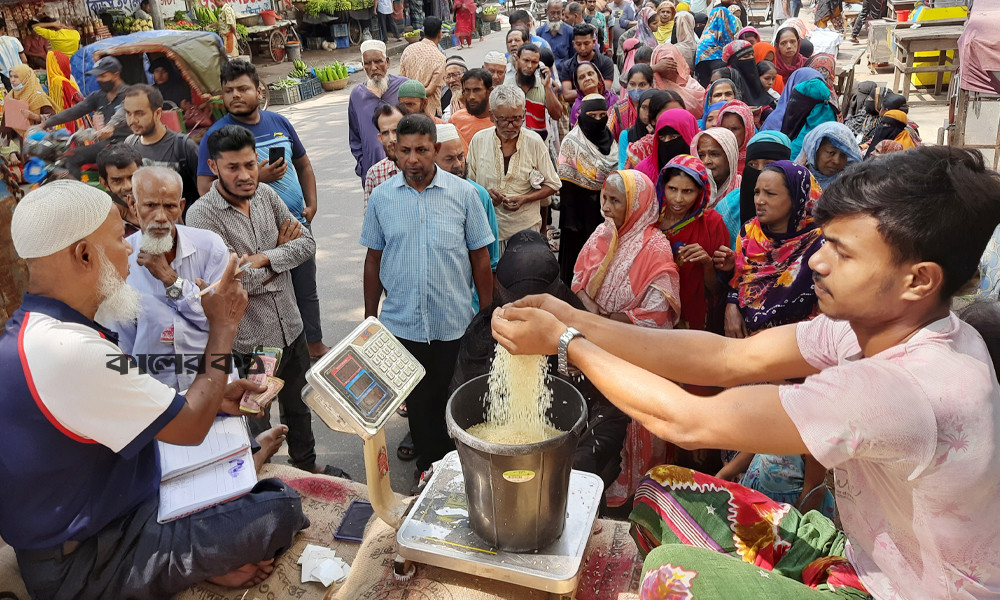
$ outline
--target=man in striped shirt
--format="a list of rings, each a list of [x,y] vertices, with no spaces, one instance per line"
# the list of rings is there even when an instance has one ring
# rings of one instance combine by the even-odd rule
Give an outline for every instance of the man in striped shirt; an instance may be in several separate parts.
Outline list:
[[[381,104],[373,117],[373,122],[378,132],[378,137],[387,156],[371,167],[366,174],[364,186],[364,205],[367,209],[368,201],[372,192],[377,186],[386,181],[400,171],[396,163],[396,131],[399,121],[404,117],[403,108],[387,104]]]
[[[540,65],[540,49],[533,44],[524,44],[519,48],[515,59],[517,70],[514,82],[509,82],[516,85],[524,92],[525,100],[525,116],[524,127],[538,134],[544,141],[548,134],[546,120],[546,111],[557,121],[562,115],[562,105],[551,82],[551,73],[547,66]]]

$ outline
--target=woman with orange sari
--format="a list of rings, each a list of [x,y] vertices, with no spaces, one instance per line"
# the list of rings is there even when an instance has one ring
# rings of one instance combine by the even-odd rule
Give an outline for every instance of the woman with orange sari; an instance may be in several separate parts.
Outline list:
[[[602,188],[602,210],[606,219],[590,237],[578,256],[571,288],[589,311],[606,316],[610,319],[633,323],[643,327],[672,328],[680,315],[680,286],[677,266],[673,260],[670,244],[658,229],[659,209],[653,182],[640,171],[622,170],[609,174]],[[621,472],[617,480],[606,491],[607,504],[614,507],[623,505],[633,493],[648,469],[672,458],[673,445],[658,439],[635,421],[630,421],[622,452]]]
[[[48,95],[52,102],[55,112],[59,112],[74,105],[83,99],[82,95],[77,84],[72,78],[69,57],[61,52],[53,50],[48,52],[46,59],[46,68],[49,93]],[[71,122],[66,124],[66,128],[72,133],[77,129],[78,122]]]

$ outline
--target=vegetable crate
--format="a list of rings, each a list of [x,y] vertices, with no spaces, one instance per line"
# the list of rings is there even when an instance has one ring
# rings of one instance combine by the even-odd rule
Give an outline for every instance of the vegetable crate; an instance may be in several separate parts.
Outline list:
[[[291,88],[273,89],[269,89],[269,105],[290,105],[298,102],[302,99],[299,92],[299,87],[289,87]]]
[[[320,81],[317,77],[311,77],[311,78],[304,80],[299,84],[298,89],[300,99],[304,101],[318,95],[322,94],[323,91],[321,86]]]

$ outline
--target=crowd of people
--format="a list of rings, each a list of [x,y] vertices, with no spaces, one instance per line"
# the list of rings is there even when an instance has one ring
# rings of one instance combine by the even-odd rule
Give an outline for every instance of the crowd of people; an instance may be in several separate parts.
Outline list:
[[[922,146],[903,97],[864,81],[841,114],[831,55],[809,52],[809,28],[790,12],[767,44],[737,2],[551,2],[539,28],[525,10],[511,13],[505,53],[489,52],[479,67],[440,51],[441,19],[423,18],[424,40],[406,47],[396,76],[384,42],[368,39],[359,48],[367,80],[351,89],[348,110],[349,143],[364,200],[363,314],[377,317],[423,367],[426,374],[399,409],[410,429],[395,454],[414,463],[413,492],[454,445],[445,427],[445,404],[456,387],[488,371],[498,342],[513,352],[552,355],[551,371],[576,386],[588,404],[588,422],[573,458],[574,467],[602,477],[605,514],[629,514],[645,566],[641,597],[717,597],[737,588],[757,597],[984,598],[1000,590],[992,521],[1000,507],[995,495],[971,492],[1000,486],[1000,445],[992,415],[1000,395],[993,359],[998,308],[976,304],[962,321],[949,311],[952,296],[973,276],[1000,220],[999,178],[975,151]],[[24,64],[7,67],[12,96],[29,104],[28,122],[73,127],[90,112],[104,113],[103,139],[71,156],[70,166],[95,161],[104,193],[79,182],[56,181],[28,193],[14,212],[10,235],[31,276],[28,292],[0,340],[1,409],[0,464],[0,533],[15,549],[28,590],[42,597],[168,596],[202,580],[238,586],[261,582],[307,521],[296,492],[277,479],[263,479],[249,495],[169,524],[156,522],[156,441],[198,444],[218,412],[238,414],[254,354],[279,353],[281,426],[271,426],[268,412],[248,420],[258,468],[287,442],[291,465],[309,473],[349,477],[336,466],[318,464],[309,408],[300,396],[311,361],[327,353],[321,327],[312,221],[318,209],[316,176],[300,136],[284,116],[259,108],[260,79],[252,63],[231,59],[220,71],[226,113],[197,144],[165,127],[164,99],[175,94],[168,63],[150,64],[154,85],[125,85],[113,56],[93,65],[101,89],[82,98],[60,53],[50,52],[48,93]],[[106,368],[107,356],[227,354],[234,360],[194,372],[171,368],[121,375]],[[21,132],[3,124],[5,159],[17,165]],[[76,493],[56,498],[38,481],[60,481]],[[164,565],[171,552],[194,552],[194,560]],[[995,290],[997,267],[988,263],[982,285]]]

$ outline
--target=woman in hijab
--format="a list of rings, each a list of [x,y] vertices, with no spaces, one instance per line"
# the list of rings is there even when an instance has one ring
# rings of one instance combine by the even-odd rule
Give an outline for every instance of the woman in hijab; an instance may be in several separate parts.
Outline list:
[[[769,61],[760,61],[756,66],[761,84],[767,92],[771,99],[775,104],[780,98],[780,93],[775,88],[775,84],[780,77],[774,64]]]
[[[55,113],[51,99],[44,91],[34,71],[25,64],[19,64],[10,69],[9,76],[12,88],[6,97],[26,102],[28,107],[23,113],[29,124],[42,122],[43,115],[50,115]],[[22,141],[27,128],[19,128],[15,129],[8,126],[6,115],[4,115],[2,125],[3,133],[11,139],[16,134],[18,145]]]
[[[657,137],[654,133],[659,116],[665,111],[676,108],[684,110],[684,106],[679,96],[674,91],[658,90],[663,94],[654,96],[649,102],[648,113],[649,126],[647,134],[634,143],[630,143],[627,150],[626,169],[633,169],[644,159],[652,154],[654,149],[657,145]]]
[[[59,112],[80,102],[83,98],[78,86],[72,78],[69,57],[64,53],[57,51],[49,51],[46,58],[46,70],[49,95],[55,112]],[[77,129],[77,121],[65,124],[68,131],[73,132]]]
[[[720,78],[710,84],[705,95],[702,117],[707,117],[710,107],[720,102],[727,102],[734,99],[741,99],[739,86],[733,80],[726,78]],[[703,122],[702,128],[706,128]]]
[[[773,162],[780,160],[790,160],[791,150],[791,141],[786,135],[776,131],[763,131],[754,135],[747,147],[746,162],[742,175],[740,188],[729,193],[714,209],[722,216],[730,235],[729,248],[735,248],[738,235],[743,224],[755,216],[754,196],[756,183],[762,169]]]
[[[761,41],[761,37],[758,31],[751,25],[740,30],[737,34],[736,39],[739,40],[743,40],[749,42],[751,46]]]
[[[609,117],[608,126],[615,139],[619,139],[621,135],[635,124],[638,114],[639,101],[643,93],[653,88],[654,78],[653,72],[649,65],[640,64],[632,67],[627,73],[624,84],[625,92],[615,104],[609,110]]]
[[[730,130],[716,126],[700,132],[694,136],[690,146],[691,153],[696,154],[712,175],[713,187],[708,203],[708,208],[714,208],[727,194],[740,187],[741,177],[737,170],[739,145],[734,134]]]
[[[706,112],[698,122],[700,130],[705,130],[710,128],[716,126],[719,113],[727,101],[719,101],[709,106]]]
[[[595,65],[588,61],[580,61],[574,76],[574,86],[577,91],[577,97],[571,109],[570,118],[570,127],[575,126],[581,110],[582,99],[590,95],[596,94],[604,97],[607,103],[603,109],[607,112],[607,106],[613,106],[618,100],[617,96],[606,87],[603,77]]]
[[[695,33],[695,17],[691,12],[678,12],[674,19],[674,25],[671,43],[681,54],[689,68],[693,70],[695,63],[695,54],[699,41],[699,39]]]
[[[619,71],[627,73],[636,63],[636,59],[640,49],[645,47],[635,37],[622,42],[622,53],[620,57]]]
[[[859,140],[866,140],[870,139],[880,117],[890,110],[900,110],[904,112],[908,110],[905,99],[902,95],[893,93],[881,86],[875,86],[862,103],[862,111],[856,112],[850,119],[845,119],[845,123],[855,134]]]
[[[753,53],[753,47],[748,41],[737,40],[727,45],[723,51],[723,58],[731,69],[735,71],[738,77],[737,83],[740,87],[740,98],[749,106],[756,107],[773,106],[774,100],[761,83]]]
[[[778,161],[767,166],[759,176],[756,188],[761,192],[755,195],[756,216],[742,227],[735,249],[735,265],[726,314],[726,336],[742,338],[767,328],[809,319],[817,313],[817,302],[809,260],[823,243],[822,231],[812,218],[813,208],[822,192],[809,170],[789,161]]]
[[[631,145],[638,142],[650,134],[655,125],[655,121],[651,123],[649,110],[654,98],[659,98],[661,102],[665,104],[666,91],[650,89],[642,93],[637,103],[637,115],[633,126],[621,133],[618,138],[618,168],[623,170],[628,159],[628,150]]]
[[[836,98],[836,57],[828,53],[820,53],[813,55],[807,59],[805,66],[814,69],[823,74],[826,82],[832,93],[834,98]]]
[[[561,144],[557,162],[557,171],[562,182],[560,213],[560,267],[563,280],[568,284],[572,281],[573,271],[579,252],[595,229],[602,223],[600,195],[606,177],[617,168],[617,146],[615,140],[607,126],[608,114],[605,97],[593,93],[583,99],[577,124],[565,137]]]
[[[659,25],[657,29],[654,33],[656,40],[659,44],[669,42],[672,36],[676,11],[673,3],[669,0],[665,0],[657,6],[658,21]]]
[[[746,158],[747,147],[750,140],[756,132],[753,113],[749,106],[740,100],[731,100],[722,107],[716,119],[716,126],[728,129],[734,134],[739,145],[738,165],[736,172],[742,175]]]
[[[653,51],[651,64],[654,74],[654,85],[659,89],[671,90],[680,95],[684,102],[684,107],[692,113],[696,119],[703,115],[703,104],[706,91],[691,74],[687,63],[676,46],[667,43],[658,45]]]
[[[776,37],[777,50],[774,62],[779,74],[787,81],[796,70],[806,65],[807,59],[800,52],[802,38],[796,27],[783,24],[778,30]]]
[[[676,156],[689,153],[690,145],[698,131],[696,122],[689,112],[681,109],[671,109],[662,113],[657,120],[654,137],[656,144],[653,148],[651,154],[636,165],[635,169],[646,175],[650,180],[654,180],[665,165]]]
[[[180,72],[172,62],[164,56],[150,62],[150,70],[155,86],[163,96],[164,100],[172,102],[177,106],[183,108],[191,102],[192,96],[191,88],[184,80]]]
[[[904,150],[915,147],[920,144],[919,138],[910,130],[907,114],[900,110],[888,110],[880,118],[873,132],[872,137],[868,144],[865,159],[869,156],[877,145],[884,140],[892,140],[902,145]]]
[[[742,26],[739,20],[724,6],[717,6],[710,14],[709,21],[697,47],[695,65],[698,80],[704,86],[709,84],[712,71],[723,66],[722,51],[727,44],[734,40],[736,35]]]
[[[695,19],[695,23],[694,30],[695,34],[699,41],[707,27],[709,19],[709,15],[702,13],[698,13],[694,15]]]
[[[812,129],[822,123],[837,120],[836,114],[837,108],[831,101],[831,94],[822,74],[812,68],[804,67],[799,69],[790,77],[774,111],[767,118],[761,130],[780,130],[792,139],[792,155],[797,157],[805,137]]]
[[[619,56],[624,55],[624,42],[630,39],[637,39],[640,43],[653,48],[658,44],[654,32],[658,27],[658,15],[656,10],[648,6],[641,9],[636,18],[637,24],[623,33],[619,40]]]
[[[852,132],[844,124],[837,122],[827,122],[816,127],[805,137],[801,153],[797,158],[796,163],[807,167],[823,191],[833,182],[848,165],[862,161],[863,157]]]
[[[713,254],[729,243],[729,236],[721,217],[708,206],[713,185],[709,171],[699,159],[686,154],[673,158],[658,175],[656,192],[660,210],[659,227],[669,242],[679,269],[681,310],[679,328],[720,331],[723,291]]]
[[[612,319],[652,328],[672,328],[677,321],[680,311],[680,287],[678,270],[672,258],[670,244],[657,228],[659,209],[652,181],[634,169],[611,173],[602,191],[602,205],[606,219],[588,241],[577,262],[572,288],[587,309]],[[627,501],[648,469],[672,458],[676,450],[674,446],[658,439],[634,421],[628,426],[622,453],[621,473],[616,482],[608,488],[606,500],[609,506],[621,506]]]
[[[767,42],[759,42],[754,45],[754,53],[755,61],[759,64],[766,61],[773,66],[776,59],[777,53],[775,47],[771,44]],[[777,73],[777,68],[775,67],[776,76],[772,85],[773,89],[779,94],[784,90],[785,79],[781,75]]]
[[[530,295],[549,294],[579,309],[584,308],[578,297],[561,280],[559,266],[544,237],[536,230],[524,230],[513,234],[497,264],[493,303],[479,312],[472,320],[461,339],[457,361],[450,388],[451,392],[473,378],[490,372],[497,343],[492,336],[490,322],[495,309]],[[573,468],[602,476],[607,487],[618,475],[622,446],[630,419],[608,401],[587,378],[579,376],[564,376],[558,372],[557,357],[551,356],[549,373],[554,377],[561,378],[573,385],[583,396],[588,406],[588,423],[574,453]]]

